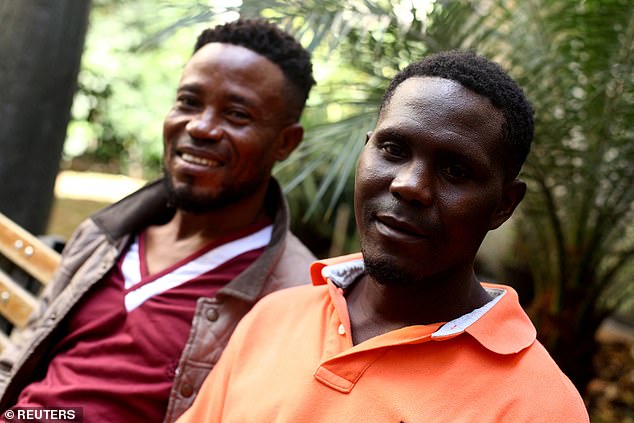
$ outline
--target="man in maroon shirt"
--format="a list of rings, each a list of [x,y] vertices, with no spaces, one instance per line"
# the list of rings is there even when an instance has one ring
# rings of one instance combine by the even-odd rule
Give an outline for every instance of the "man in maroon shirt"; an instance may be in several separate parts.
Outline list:
[[[84,221],[66,247],[60,269],[42,297],[42,306],[17,344],[0,358],[0,411],[13,407],[81,407],[85,422],[173,421],[190,405],[202,381],[218,359],[238,320],[263,296],[272,291],[308,281],[308,267],[314,257],[289,231],[287,207],[277,182],[270,176],[274,163],[286,159],[302,139],[303,129],[298,120],[314,81],[309,53],[293,38],[264,20],[243,20],[201,32],[180,80],[175,103],[164,121],[164,177]]]

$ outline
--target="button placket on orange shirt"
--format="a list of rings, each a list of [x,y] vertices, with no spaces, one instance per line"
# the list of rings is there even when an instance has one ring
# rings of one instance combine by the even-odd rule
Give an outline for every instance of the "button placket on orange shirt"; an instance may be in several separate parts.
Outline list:
[[[315,378],[330,387],[344,393],[349,393],[368,368],[376,361],[388,352],[389,348],[399,345],[421,343],[430,341],[432,335],[443,323],[407,327],[378,336],[355,346],[352,342],[349,314],[343,290],[327,280],[328,288],[331,301],[331,309],[328,317],[325,347],[321,362],[314,374]]]

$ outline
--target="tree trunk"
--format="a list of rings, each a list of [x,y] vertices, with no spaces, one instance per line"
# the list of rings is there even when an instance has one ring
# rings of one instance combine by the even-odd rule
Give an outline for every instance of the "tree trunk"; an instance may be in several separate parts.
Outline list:
[[[54,182],[57,174],[78,73],[90,8],[90,0],[0,0],[0,20],[2,27],[0,34],[0,85],[3,95],[0,110],[0,211],[34,234],[41,234],[45,230],[53,197]]]

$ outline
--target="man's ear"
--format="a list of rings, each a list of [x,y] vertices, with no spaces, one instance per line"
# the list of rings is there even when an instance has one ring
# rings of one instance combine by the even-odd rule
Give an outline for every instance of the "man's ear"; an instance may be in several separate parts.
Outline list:
[[[283,161],[292,153],[302,140],[304,131],[302,125],[298,123],[294,123],[282,129],[276,147],[276,149],[274,157],[276,161]]]
[[[521,179],[515,179],[509,183],[505,183],[502,201],[499,206],[491,222],[489,229],[492,230],[497,228],[510,218],[516,208],[525,196],[526,190],[526,185]]]

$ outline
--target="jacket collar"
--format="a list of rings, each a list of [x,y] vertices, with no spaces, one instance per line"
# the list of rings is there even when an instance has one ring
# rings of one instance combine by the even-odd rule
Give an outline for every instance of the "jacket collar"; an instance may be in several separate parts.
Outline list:
[[[270,242],[264,251],[257,260],[237,277],[219,291],[219,295],[231,295],[253,304],[259,299],[266,283],[270,278],[285,249],[290,220],[287,202],[277,181],[271,177],[266,203],[270,214],[273,218],[273,229]]]
[[[119,201],[95,213],[91,218],[96,225],[101,228],[112,243],[120,238],[131,233],[137,233],[149,225],[168,221],[173,216],[175,209],[168,207],[168,197],[163,179],[159,179],[146,185],[140,189]]]
[[[484,283],[482,285],[492,297],[491,301],[481,307],[442,325],[431,337],[436,341],[448,340],[462,334],[467,333],[477,340],[482,346],[495,353],[505,355],[518,353],[532,344],[536,338],[536,329],[520,305],[517,293],[510,287],[496,284]],[[349,255],[318,261],[311,266],[311,278],[314,285],[323,285],[329,282],[345,290],[364,271],[363,257],[359,252]]]
[[[175,209],[168,204],[168,197],[163,179],[159,179],[149,184],[132,194],[96,213],[91,217],[95,224],[99,226],[113,244],[123,237],[132,233],[138,233],[150,224],[157,224],[166,222],[174,215]],[[278,182],[271,178],[266,197],[266,209],[273,218],[273,229],[270,243],[256,261],[237,277],[219,291],[219,295],[230,295],[251,303],[257,300],[269,275],[272,273],[284,250],[287,232],[289,227],[289,217],[288,206]]]

